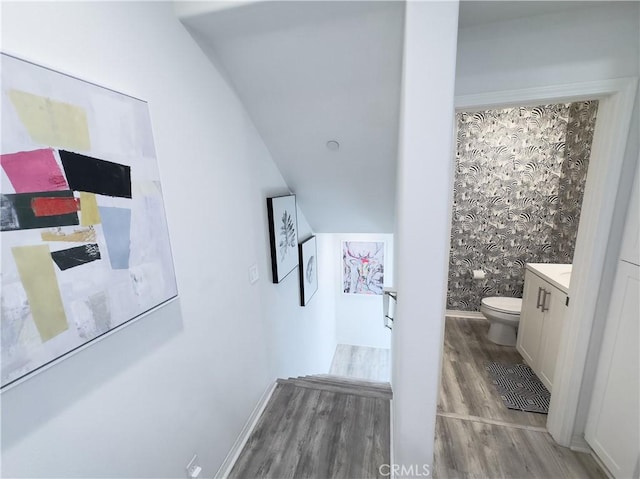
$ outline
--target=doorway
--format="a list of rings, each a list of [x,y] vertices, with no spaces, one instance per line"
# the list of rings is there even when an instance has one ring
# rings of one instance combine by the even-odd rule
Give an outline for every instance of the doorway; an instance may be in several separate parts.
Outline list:
[[[525,106],[457,113],[457,145],[452,218],[447,310],[479,312],[481,299],[485,297],[522,297],[525,263],[547,263],[572,264],[598,104],[597,100],[530,107]]]
[[[572,445],[574,434],[581,435],[581,425],[576,423],[582,381],[585,375],[586,359],[595,353],[588,349],[598,297],[608,297],[610,290],[601,281],[601,274],[608,248],[611,223],[616,205],[615,197],[623,171],[624,152],[637,85],[637,79],[620,79],[474,95],[456,97],[456,111],[478,111],[516,105],[533,106],[543,104],[569,103],[594,99],[599,100],[599,108],[592,147],[590,165],[585,188],[585,199],[582,210],[582,218],[578,230],[569,295],[571,299],[568,309],[555,371],[557,384],[551,401],[547,428],[557,443],[567,447]]]

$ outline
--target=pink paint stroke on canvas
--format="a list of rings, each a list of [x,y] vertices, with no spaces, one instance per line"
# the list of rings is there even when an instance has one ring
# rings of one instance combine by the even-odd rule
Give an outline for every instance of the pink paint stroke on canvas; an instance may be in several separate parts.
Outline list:
[[[16,192],[17,193],[27,193],[47,191],[61,191],[69,189],[67,182],[55,158],[53,149],[43,149],[0,155],[0,162]]]

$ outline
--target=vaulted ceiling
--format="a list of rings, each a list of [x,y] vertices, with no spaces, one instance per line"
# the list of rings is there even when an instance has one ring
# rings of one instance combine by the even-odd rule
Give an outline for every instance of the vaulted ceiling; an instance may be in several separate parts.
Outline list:
[[[211,60],[225,76],[242,101],[311,226],[316,232],[393,233],[395,213],[395,185],[402,58],[404,1],[276,1],[232,2],[216,1],[212,2],[176,2],[176,13]],[[583,7],[591,2],[473,2],[461,2],[460,27],[467,27],[526,16],[557,12]],[[327,147],[332,140],[340,143],[337,150]]]

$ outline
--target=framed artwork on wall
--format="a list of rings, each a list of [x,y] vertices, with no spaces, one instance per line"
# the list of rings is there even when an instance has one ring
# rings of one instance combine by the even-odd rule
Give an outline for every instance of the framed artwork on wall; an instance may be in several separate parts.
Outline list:
[[[306,306],[318,288],[317,267],[317,252],[316,237],[313,236],[299,244],[300,279],[300,290],[301,306]]]
[[[373,295],[382,295],[384,288],[384,256],[385,242],[343,241],[342,246],[343,288],[343,293],[348,294]]]
[[[3,389],[54,363],[178,295],[149,113],[146,102],[2,53],[1,84],[2,134],[0,144],[0,246],[2,262],[1,319],[1,382]]]
[[[296,201],[295,195],[288,195],[284,196],[267,198],[268,219],[269,227],[270,243],[272,266],[272,278],[274,283],[279,283],[292,271],[298,266],[298,239]]]

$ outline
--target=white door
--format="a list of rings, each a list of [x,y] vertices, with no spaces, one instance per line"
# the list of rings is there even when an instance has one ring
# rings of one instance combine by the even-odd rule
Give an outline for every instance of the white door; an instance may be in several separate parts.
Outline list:
[[[585,435],[587,441],[615,478],[632,478],[640,450],[640,419],[639,415],[640,393],[639,389],[640,361],[638,344],[640,316],[640,267],[620,260],[605,328]]]

